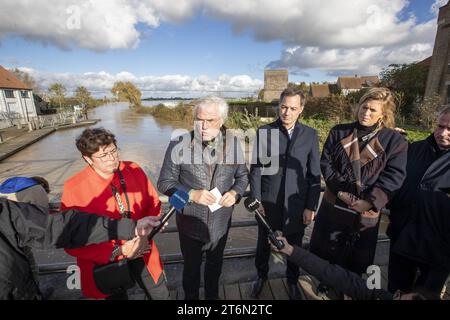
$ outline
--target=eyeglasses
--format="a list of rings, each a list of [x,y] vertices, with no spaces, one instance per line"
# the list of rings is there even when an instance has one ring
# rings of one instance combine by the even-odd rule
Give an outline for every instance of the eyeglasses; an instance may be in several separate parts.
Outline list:
[[[195,118],[195,122],[199,124],[204,124],[205,122],[208,126],[215,125],[220,119],[221,118],[217,119],[201,119]]]
[[[98,156],[91,156],[92,158],[96,158],[101,160],[102,161],[106,161],[110,158],[108,157],[111,156],[115,159],[118,155],[119,148],[115,148],[107,152],[106,152]]]

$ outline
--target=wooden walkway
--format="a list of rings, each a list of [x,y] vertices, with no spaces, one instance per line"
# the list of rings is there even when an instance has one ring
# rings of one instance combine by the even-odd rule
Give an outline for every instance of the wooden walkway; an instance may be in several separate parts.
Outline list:
[[[250,296],[252,288],[252,282],[242,282],[233,284],[221,285],[219,288],[219,296],[221,300],[263,300],[267,301],[276,300],[289,300],[286,278],[275,278],[273,279],[269,279],[265,284],[261,293],[257,299],[255,299]],[[316,295],[315,290],[319,282],[314,278],[308,275],[304,275],[299,277],[299,288],[303,300],[337,300],[337,297],[331,293],[326,296],[320,296]],[[170,300],[183,300],[184,296],[182,288],[178,288],[178,289],[170,291]],[[382,275],[382,288],[386,290],[387,288],[387,266],[381,267]],[[445,300],[450,300],[450,278],[443,298]],[[144,299],[144,293],[131,295],[129,299],[138,300]],[[201,287],[200,294],[200,299],[204,300],[204,289]]]
[[[57,130],[54,128],[46,128],[42,129],[28,132],[0,144],[0,161],[1,161],[11,156],[27,147],[32,144],[42,139]]]
[[[239,283],[226,285],[221,285],[219,289],[219,296],[221,300],[244,300],[261,301],[284,300],[289,300],[286,279],[277,278],[279,279],[269,279],[265,285],[258,299],[250,297],[252,286],[252,282]],[[327,296],[317,296],[315,291],[318,281],[310,276],[302,276],[299,280],[299,286],[302,300],[337,300],[336,296],[330,294]],[[170,291],[170,300],[183,300],[184,296],[182,288],[177,288],[179,289]],[[144,293],[139,294],[131,295],[129,299],[136,300],[144,300]],[[444,300],[450,300],[450,280],[447,285],[447,290],[444,296]],[[202,287],[200,291],[200,300],[204,300],[204,291]]]
[[[58,130],[62,130],[92,125],[96,124],[100,120],[92,120],[84,121],[73,124],[62,125],[49,128],[45,128],[37,130],[27,132],[10,139],[0,144],[0,161],[1,161],[13,155],[27,147],[44,138],[50,134]]]

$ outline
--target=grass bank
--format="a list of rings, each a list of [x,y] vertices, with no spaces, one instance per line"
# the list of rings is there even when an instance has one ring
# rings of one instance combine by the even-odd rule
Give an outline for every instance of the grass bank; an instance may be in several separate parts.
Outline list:
[[[180,104],[170,109],[162,104],[152,107],[141,107],[135,110],[138,114],[149,114],[155,117],[163,120],[184,122],[188,124],[193,123],[192,106],[185,104]],[[229,129],[240,129],[247,130],[253,128],[257,128],[266,123],[273,120],[273,118],[261,118],[258,113],[252,114],[247,111],[247,108],[240,112],[231,112],[225,124]],[[352,120],[342,120],[340,121],[323,118],[323,115],[316,115],[301,119],[301,122],[317,130],[320,142],[321,150],[331,128],[340,123],[346,123],[354,121]],[[407,137],[410,142],[412,142],[425,139],[430,133],[429,131],[413,126],[404,126],[404,128],[408,133]]]

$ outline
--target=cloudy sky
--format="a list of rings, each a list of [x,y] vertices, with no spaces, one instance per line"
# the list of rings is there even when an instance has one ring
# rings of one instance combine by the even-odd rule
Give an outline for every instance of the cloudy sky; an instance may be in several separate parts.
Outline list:
[[[338,75],[367,75],[378,74],[382,68],[394,63],[408,63],[421,60],[431,55],[437,26],[436,17],[439,7],[446,4],[446,0],[238,0],[42,0],[3,0],[0,15],[0,65],[8,68],[18,67],[31,73],[44,88],[54,81],[62,82],[70,90],[82,84],[98,94],[107,93],[116,80],[131,80],[141,88],[144,96],[198,96],[214,93],[230,96],[247,95],[258,91],[263,85],[263,68],[288,68],[290,82],[335,81]]]

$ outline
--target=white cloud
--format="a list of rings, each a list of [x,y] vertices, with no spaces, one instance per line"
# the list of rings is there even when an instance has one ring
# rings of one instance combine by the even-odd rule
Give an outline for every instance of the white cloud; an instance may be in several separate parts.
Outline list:
[[[212,79],[204,75],[197,77],[192,77],[184,75],[144,76],[138,77],[129,72],[121,72],[115,75],[102,71],[97,73],[89,72],[82,74],[54,73],[44,72],[29,68],[20,68],[20,70],[27,72],[46,90],[50,84],[57,82],[62,84],[67,88],[69,96],[78,86],[84,86],[90,90],[95,96],[111,95],[110,91],[116,81],[132,81],[137,87],[141,89],[144,97],[168,97],[179,96],[198,97],[208,95],[220,95],[230,97],[248,96],[254,93],[263,87],[262,81],[257,79],[253,79],[247,75],[221,75],[216,79]]]
[[[284,0],[275,1],[271,0],[249,1],[205,0],[208,13],[232,22],[236,31],[241,32],[248,30],[254,34],[255,38],[262,41],[281,40],[288,44],[300,44],[304,46],[315,46],[326,48],[340,47],[352,48],[393,44],[407,37],[408,33],[415,23],[415,19],[412,15],[407,20],[401,21],[398,14],[408,7],[408,0],[314,0]]]
[[[113,49],[122,49],[137,48],[141,35],[136,26],[141,22],[151,28],[157,28],[162,21],[180,22],[192,16],[200,0],[103,0],[69,0],[47,1],[23,0],[2,0],[0,15],[0,37],[12,34],[36,41],[54,44],[65,49],[77,47],[98,51]]]
[[[317,69],[325,72],[333,76],[346,74],[350,75],[357,74],[363,75],[374,74],[378,74],[382,69],[390,64],[396,64],[409,63],[422,60],[432,55],[433,45],[436,29],[436,24],[434,20],[415,26],[403,40],[393,45],[377,46],[371,46],[356,48],[333,48],[309,46],[305,47],[301,46],[289,47],[283,52],[280,59],[270,63],[268,67],[275,68],[288,68],[295,72],[306,72],[312,69]]]
[[[307,74],[310,68],[319,68],[328,72],[339,70],[351,72],[374,72],[391,63],[400,62],[405,63],[419,60],[431,54],[436,28],[435,16],[432,20],[418,23],[414,14],[412,1],[404,0],[262,0],[245,1],[213,0],[70,0],[48,1],[22,0],[3,0],[0,15],[0,38],[5,35],[14,34],[36,41],[54,44],[63,48],[79,47],[96,51],[137,48],[142,34],[148,29],[158,28],[162,22],[181,23],[200,13],[230,23],[236,34],[249,33],[259,42],[282,41],[285,45],[285,50],[279,59],[270,63],[271,66],[286,67],[298,74]],[[67,27],[69,16],[66,9],[75,4],[80,11],[80,29],[71,29]],[[437,14],[437,8],[448,0],[434,0],[429,10]],[[130,74],[116,75],[127,79]],[[191,78],[194,86],[199,85]],[[143,24],[147,28],[137,27]]]
[[[270,62],[268,67],[289,68],[291,73],[307,76],[311,69],[319,69],[329,74],[358,73],[378,74],[382,69],[392,63],[408,63],[426,58],[431,55],[436,31],[436,19],[419,23],[413,13],[410,1],[406,0],[281,0],[239,1],[217,0],[205,0],[207,12],[226,21],[230,21],[236,33],[250,32],[259,41],[280,40],[287,45],[279,60]]]
[[[439,12],[439,8],[443,6],[448,3],[448,0],[435,0],[434,4],[431,6],[430,11],[431,12],[435,14],[438,14]]]

